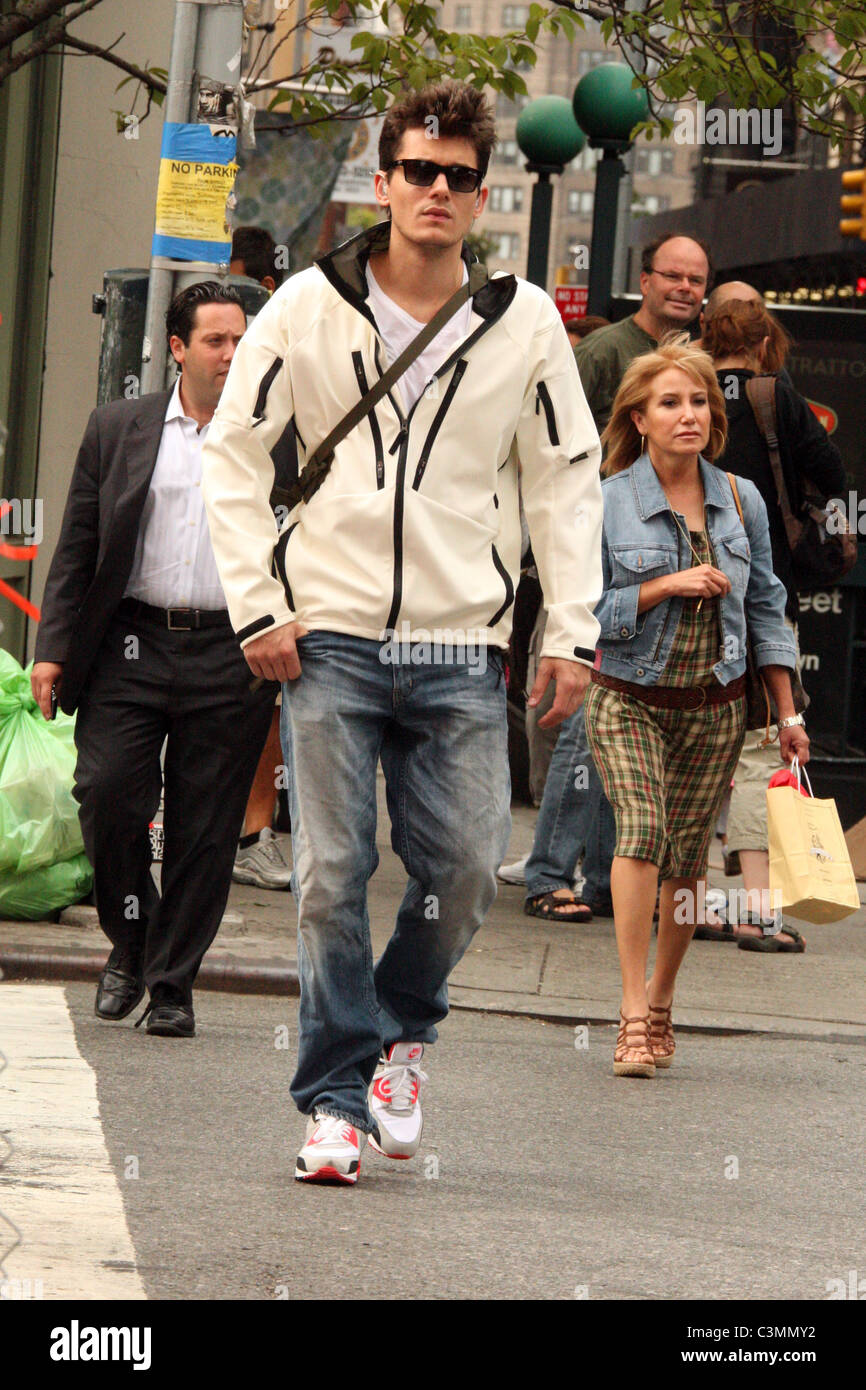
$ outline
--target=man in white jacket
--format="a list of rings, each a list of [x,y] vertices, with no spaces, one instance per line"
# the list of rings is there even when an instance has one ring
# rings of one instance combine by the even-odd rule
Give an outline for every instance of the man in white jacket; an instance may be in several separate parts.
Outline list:
[[[598,630],[592,611],[601,591],[599,445],[562,322],[546,293],[510,275],[480,275],[463,240],[488,199],[483,180],[496,136],[484,95],[444,82],[398,101],[383,122],[375,197],[390,216],[278,288],[239,346],[205,449],[204,489],[214,548],[236,634],[254,675],[282,681],[289,712],[295,890],[299,908],[300,1044],[292,1095],[309,1123],[294,1175],[302,1180],[356,1182],[365,1140],[391,1158],[410,1158],[421,1143],[421,1055],[447,1012],[447,981],[495,896],[495,872],[507,848],[510,826],[504,662],[520,560],[518,475],[550,620],[531,704],[554,679],[557,698],[545,722],[556,725],[578,706],[588,681]],[[382,399],[336,446],[330,469],[314,493],[291,509],[278,539],[268,498],[274,475],[268,452],[293,419],[300,467],[467,279],[472,295]],[[373,967],[366,884],[376,867],[376,768],[382,758],[394,845],[410,877],[393,936]]]

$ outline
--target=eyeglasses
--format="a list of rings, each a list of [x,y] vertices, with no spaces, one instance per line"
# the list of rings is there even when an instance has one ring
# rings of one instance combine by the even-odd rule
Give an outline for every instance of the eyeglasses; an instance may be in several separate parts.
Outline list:
[[[405,181],[413,186],[426,187],[432,186],[440,174],[444,172],[449,190],[464,193],[475,191],[480,187],[484,176],[482,172],[471,167],[458,164],[445,166],[428,159],[399,159],[392,161],[388,168],[402,167]]]
[[[706,277],[692,275],[688,275],[678,272],[657,270],[653,268],[647,273],[652,274],[656,274],[665,279],[672,284],[678,284],[685,279],[691,288],[700,288],[706,285]]]

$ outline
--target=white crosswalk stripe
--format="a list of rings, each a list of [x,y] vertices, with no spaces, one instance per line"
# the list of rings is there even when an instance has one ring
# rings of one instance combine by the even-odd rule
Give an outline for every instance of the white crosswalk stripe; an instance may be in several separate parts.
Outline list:
[[[0,1213],[19,1230],[20,1242],[4,1257],[11,1233],[1,1220],[0,1296],[57,1299],[144,1299],[146,1295],[136,1267],[135,1253],[126,1220],[120,1188],[110,1162],[100,1120],[95,1073],[80,1055],[62,987],[0,983],[0,1050],[8,1063],[0,1076],[0,1125],[11,1147],[0,1170]]]

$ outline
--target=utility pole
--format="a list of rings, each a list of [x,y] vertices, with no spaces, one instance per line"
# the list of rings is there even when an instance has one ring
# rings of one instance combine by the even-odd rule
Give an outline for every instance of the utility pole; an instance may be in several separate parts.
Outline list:
[[[192,123],[233,127],[237,136],[242,100],[240,88],[243,33],[243,0],[177,0],[166,97],[164,105],[164,125]],[[174,260],[154,255],[151,262],[142,354],[141,394],[158,391],[165,385],[167,351],[163,318],[182,276],[188,283],[208,275],[227,275],[228,263]]]

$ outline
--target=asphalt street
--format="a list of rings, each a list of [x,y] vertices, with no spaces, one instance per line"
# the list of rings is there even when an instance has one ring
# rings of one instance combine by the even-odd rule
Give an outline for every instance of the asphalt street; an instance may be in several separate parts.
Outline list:
[[[79,1052],[95,1074],[99,1118],[120,1191],[141,1284],[150,1299],[714,1299],[824,1300],[833,1281],[866,1274],[866,1205],[861,1174],[866,1128],[862,1105],[866,1052],[857,1042],[754,1035],[682,1035],[674,1067],[649,1082],[612,1076],[613,1031],[476,1013],[453,1013],[426,1059],[425,1130],[417,1159],[397,1164],[366,1150],[356,1188],[308,1187],[291,1177],[304,1126],[288,1095],[297,1033],[296,1000],[211,993],[196,995],[198,1035],[194,1040],[161,1039],[94,1019],[92,984],[64,985]],[[88,1241],[87,1211],[81,1210],[81,1242]]]

